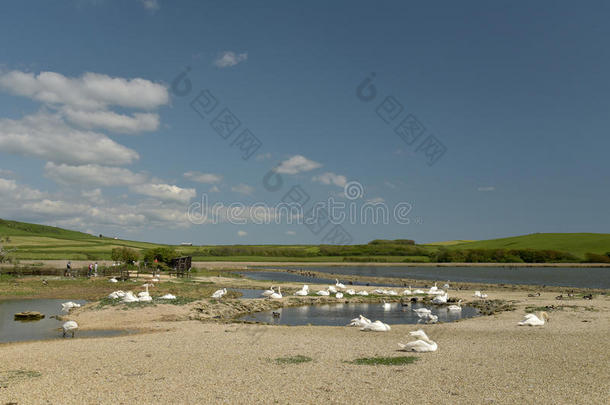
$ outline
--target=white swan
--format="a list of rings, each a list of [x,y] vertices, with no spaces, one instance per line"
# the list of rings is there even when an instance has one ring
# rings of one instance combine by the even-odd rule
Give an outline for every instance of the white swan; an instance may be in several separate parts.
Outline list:
[[[336,284],[334,285],[338,288],[340,288],[344,289],[345,287],[345,285],[341,283],[340,283],[338,279],[336,279]]]
[[[365,325],[359,330],[364,331],[385,332],[392,330],[390,329],[392,328],[388,325],[378,320],[376,321]]]
[[[411,286],[409,286],[409,288],[404,290],[403,293],[403,295],[411,295],[413,294],[411,288]]]
[[[386,294],[392,296],[397,296],[398,294],[397,292],[393,290],[388,290],[390,291],[386,291]]]
[[[363,296],[367,296],[370,294],[367,291],[363,290],[356,293],[358,294],[355,295]]]
[[[148,290],[149,286],[148,284],[144,284],[143,286],[145,286],[146,290],[138,293],[138,297],[142,300],[142,298],[149,297],[150,299],[150,295]],[[145,301],[147,300],[146,298]]]
[[[66,321],[62,326],[63,333],[63,337],[66,337],[67,332],[71,332],[72,336],[73,339],[75,331],[78,329],[78,324],[74,321]]]
[[[176,298],[176,296],[168,293],[169,294],[164,295],[160,297],[159,298],[159,299],[170,300],[175,300]]]
[[[122,299],[122,302],[129,303],[134,302],[138,302],[139,300],[139,298],[134,295],[133,292],[129,291],[126,293],[125,293]]]
[[[336,293],[337,291],[337,289],[333,286],[329,286],[328,289],[329,292],[332,293]]]
[[[373,294],[380,295],[384,295],[386,294],[386,290],[382,289],[375,289],[374,291],[373,289]]]
[[[316,294],[320,296],[329,296],[330,294],[329,290],[319,290]]]
[[[350,325],[349,323],[348,326],[363,327],[366,325],[371,323],[371,321],[367,318],[362,315],[360,315],[359,318],[355,318],[350,321]]]
[[[446,293],[442,294],[444,295],[437,295],[432,299],[432,303],[437,304],[443,304],[447,303],[448,298],[448,294]]]
[[[477,290],[477,291],[474,292],[473,296],[475,297],[484,299],[488,297],[488,295]]]
[[[420,289],[416,289],[413,293],[414,294],[425,294],[425,292],[424,291]]]
[[[413,309],[413,313],[414,312],[420,317],[431,314],[431,310],[426,308],[420,308],[416,309]]]
[[[339,292],[337,292],[335,296],[335,297],[339,299],[343,298],[344,294],[343,296],[343,293]]]
[[[152,297],[149,295],[144,295],[140,297],[139,296],[139,301],[142,302],[152,302]]]
[[[383,301],[383,307],[384,311],[388,311],[391,310],[392,305],[390,303]]]
[[[117,283],[118,281],[115,277],[111,277],[113,278],[109,279],[109,282],[113,283]]]
[[[113,299],[117,299],[122,298],[126,295],[125,294],[122,290],[117,290],[108,295],[108,298]]]
[[[269,298],[272,299],[279,299],[283,298],[282,294],[281,293],[281,287],[278,287],[278,292],[276,292],[270,295]]]
[[[445,283],[443,286],[443,289],[448,290],[450,289],[450,285],[447,283],[449,282]]]
[[[264,291],[261,295],[265,297],[267,297],[275,293],[274,286],[271,286],[270,289]]]
[[[424,352],[432,352],[436,351],[438,347],[436,343],[429,339],[428,335],[421,329],[416,331],[410,332],[410,335],[419,338],[418,340],[410,342],[406,344],[398,343],[398,345],[401,349],[405,351]]]
[[[62,303],[62,311],[67,312],[71,309],[73,308],[77,308],[81,307],[81,305],[77,303],[70,301],[71,302]]]
[[[161,280],[157,277],[155,277],[151,279],[151,282],[158,282]]]
[[[223,297],[227,292],[227,289],[225,288],[217,290],[213,293],[212,298],[218,299]]]
[[[295,292],[295,295],[302,296],[307,296],[309,292],[309,288],[308,285],[303,285],[302,289]]]
[[[449,305],[448,308],[449,311],[461,311],[462,309],[461,305],[462,300],[459,300],[457,304],[458,305]]]
[[[526,314],[521,322],[518,323],[519,326],[543,326],[545,323],[549,318],[547,313],[545,312],[539,312],[536,314]]]
[[[345,292],[346,294],[351,295],[356,295],[356,294],[355,290],[351,289],[347,289]]]

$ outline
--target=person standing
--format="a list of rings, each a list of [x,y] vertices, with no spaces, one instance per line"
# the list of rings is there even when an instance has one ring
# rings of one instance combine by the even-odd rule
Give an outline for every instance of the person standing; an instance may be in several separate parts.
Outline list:
[[[94,276],[97,277],[98,273],[98,264],[99,263],[95,262],[94,267]]]
[[[88,267],[88,277],[91,277],[92,273],[93,265],[90,263]]]
[[[65,277],[69,277],[71,272],[71,263],[69,260],[67,263],[66,269],[64,275]]]

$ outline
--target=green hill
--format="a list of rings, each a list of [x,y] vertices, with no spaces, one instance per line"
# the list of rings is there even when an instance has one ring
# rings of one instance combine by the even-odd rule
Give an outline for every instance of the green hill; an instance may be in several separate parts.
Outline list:
[[[585,253],[592,253],[603,254],[610,251],[610,234],[582,233],[537,233],[528,235],[519,236],[454,244],[447,246],[450,249],[520,249],[553,250],[567,252],[584,259]]]

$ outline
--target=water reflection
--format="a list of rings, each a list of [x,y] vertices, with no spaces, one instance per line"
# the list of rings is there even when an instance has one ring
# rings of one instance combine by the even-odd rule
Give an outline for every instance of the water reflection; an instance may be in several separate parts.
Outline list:
[[[390,303],[389,307],[384,307],[383,303],[340,303],[338,304],[310,305],[295,307],[290,307],[250,314],[241,318],[242,320],[289,325],[305,325],[342,326],[347,325],[352,319],[362,315],[372,320],[380,320],[385,323],[392,324],[418,324],[419,318],[413,310],[419,308],[425,308],[425,305],[418,303],[407,304],[395,303]],[[445,307],[427,306],[432,310],[432,314],[437,315],[440,322],[449,322],[477,316],[478,312],[474,307],[463,306],[461,311],[450,311]],[[274,311],[280,313],[279,317],[272,316]]]

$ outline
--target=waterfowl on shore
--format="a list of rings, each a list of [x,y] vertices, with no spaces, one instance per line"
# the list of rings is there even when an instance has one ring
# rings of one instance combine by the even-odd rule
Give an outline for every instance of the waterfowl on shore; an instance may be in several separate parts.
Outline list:
[[[387,296],[388,295],[392,296],[396,296],[399,294],[394,290],[390,290],[385,292]]]
[[[420,339],[404,344],[398,342],[398,346],[404,351],[425,352],[432,352],[436,351],[438,347],[436,343],[430,339],[424,331],[420,329],[416,331],[410,332],[410,336],[417,337]]]
[[[448,294],[446,293],[442,294],[444,295],[439,295],[435,296],[432,300],[432,303],[437,304],[442,304],[447,303],[448,298]]]
[[[336,290],[335,286],[328,286],[328,289],[327,289],[330,293],[334,293],[333,294],[337,292],[337,288]]]
[[[227,289],[225,288],[217,290],[213,293],[212,298],[218,299],[223,297],[227,292]]]
[[[111,277],[113,278],[109,279],[109,282],[113,283],[117,283],[118,281],[115,277]]]
[[[345,295],[341,292],[337,292],[335,295],[336,298],[338,299],[342,299],[344,296]]]
[[[303,285],[302,289],[295,292],[295,295],[302,296],[307,296],[309,292],[309,288],[308,285]]]
[[[62,325],[63,335],[64,339],[66,337],[67,333],[71,332],[72,336],[73,339],[75,331],[78,329],[78,324],[74,321],[67,321]]]
[[[323,296],[329,296],[330,294],[329,290],[320,290],[316,292],[316,295]]]
[[[117,299],[122,298],[126,295],[125,294],[123,291],[119,290],[117,290],[108,295],[108,298],[113,299]]]
[[[359,330],[364,331],[385,332],[392,330],[390,329],[392,328],[388,325],[378,320],[376,321],[365,325]]]
[[[168,293],[162,296],[158,298],[160,299],[169,300],[175,300],[176,298],[176,296]]]
[[[417,289],[412,293],[417,294],[425,294],[425,292],[424,291],[420,289]]]
[[[281,287],[278,287],[278,292],[275,292],[268,297],[271,299],[279,299],[283,298],[282,294],[281,293]]]
[[[71,302],[62,303],[62,311],[67,312],[71,309],[74,308],[79,308],[81,305],[77,303],[70,301]]]
[[[540,296],[540,292],[536,292],[538,293],[532,294],[533,293],[528,294],[528,297],[535,297]]]
[[[356,295],[356,294],[355,290],[351,289],[349,289],[345,291],[345,294],[352,295]]]
[[[371,323],[371,321],[367,318],[362,315],[361,315],[357,318],[352,319],[348,325],[348,326],[363,327],[366,325]]]
[[[346,288],[344,284],[340,283],[338,279],[336,279],[336,284],[334,285],[338,288],[342,288],[342,289]]]
[[[126,292],[122,298],[122,302],[129,303],[134,302],[138,302],[139,300],[140,299],[136,296],[135,296],[133,292],[129,291],[127,292]]]
[[[262,296],[267,297],[275,293],[274,286],[271,286],[270,289],[263,291]]]
[[[356,295],[363,296],[367,296],[370,294],[367,291],[363,290],[358,292],[357,291]]]
[[[541,311],[536,314],[530,313],[525,315],[523,320],[518,323],[519,326],[543,326],[549,318],[547,312]]]
[[[448,290],[450,288],[449,281],[443,285],[443,289]]]
[[[410,287],[409,285],[409,288],[404,290],[403,293],[403,295],[412,295],[411,285]]]

